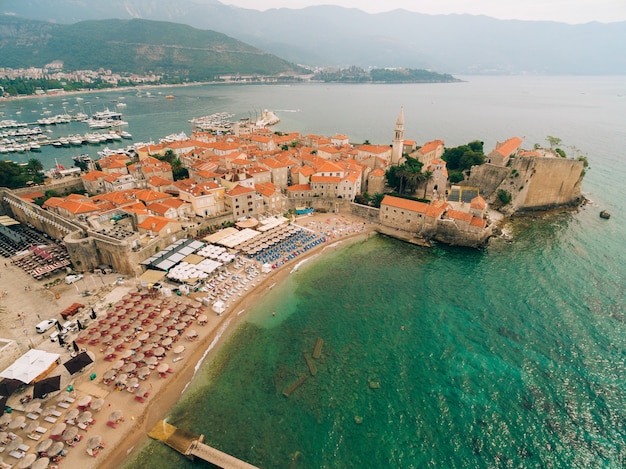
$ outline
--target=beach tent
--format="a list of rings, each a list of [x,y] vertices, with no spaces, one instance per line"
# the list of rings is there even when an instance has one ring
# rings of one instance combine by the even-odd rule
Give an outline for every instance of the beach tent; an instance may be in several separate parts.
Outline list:
[[[142,275],[138,277],[138,280],[143,287],[147,286],[161,281],[165,276],[165,272],[161,270],[147,269]]]
[[[18,388],[24,384],[22,381],[15,379],[3,379],[0,383],[0,396],[10,397]]]
[[[0,373],[0,377],[19,380],[23,383],[28,384],[44,377],[56,367],[60,354],[51,353],[36,349],[31,349],[19,358],[10,366]]]
[[[64,363],[64,365],[70,374],[73,374],[83,369],[84,367],[93,362],[92,358],[88,355],[87,351],[79,354],[75,357],[71,359]]]
[[[46,395],[53,392],[60,390],[60,383],[61,377],[59,375],[48,378],[44,379],[35,383],[33,393],[33,398],[41,398]]]
[[[224,312],[226,308],[224,302],[220,300],[219,300],[214,303],[213,303],[212,307],[213,311],[220,315]]]

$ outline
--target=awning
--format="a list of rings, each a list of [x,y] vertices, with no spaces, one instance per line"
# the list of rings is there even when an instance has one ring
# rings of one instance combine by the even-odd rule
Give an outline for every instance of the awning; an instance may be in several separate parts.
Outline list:
[[[88,352],[84,352],[64,363],[64,365],[70,374],[73,374],[83,369],[83,368],[94,361],[91,358],[87,353]]]
[[[0,373],[0,377],[4,378],[15,379],[27,384],[31,383],[39,377],[45,377],[47,373],[56,366],[56,363],[60,356],[59,354],[51,353],[35,349],[31,349],[19,358],[10,366]]]

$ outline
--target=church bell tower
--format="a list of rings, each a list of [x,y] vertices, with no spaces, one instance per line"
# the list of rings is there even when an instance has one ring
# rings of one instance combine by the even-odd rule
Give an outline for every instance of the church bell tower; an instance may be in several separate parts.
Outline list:
[[[397,165],[401,164],[403,157],[402,158],[404,143],[404,118],[403,107],[401,107],[399,115],[396,122],[393,142],[392,144],[391,165]]]

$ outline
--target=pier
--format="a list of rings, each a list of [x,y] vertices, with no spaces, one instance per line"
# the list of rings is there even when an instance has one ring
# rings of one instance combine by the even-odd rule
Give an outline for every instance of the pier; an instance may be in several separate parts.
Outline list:
[[[191,432],[176,427],[163,420],[155,425],[148,435],[152,438],[162,442],[173,449],[191,459],[199,458],[223,469],[257,469],[256,467],[235,457],[223,452],[204,443],[204,435],[197,435]]]

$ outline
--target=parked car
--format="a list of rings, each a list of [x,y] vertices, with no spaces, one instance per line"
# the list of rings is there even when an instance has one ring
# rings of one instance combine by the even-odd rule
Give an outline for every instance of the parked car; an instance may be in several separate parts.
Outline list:
[[[61,331],[55,330],[50,336],[50,340],[53,342],[57,342],[59,338],[60,337],[65,340],[67,333],[67,331]]]
[[[68,275],[65,277],[65,281],[67,285],[72,284],[83,278],[83,275],[81,274],[76,274],[78,275],[71,274],[73,275]]]
[[[66,321],[62,326],[63,329],[67,331],[73,331],[77,330],[77,325],[76,321]]]
[[[43,333],[50,329],[52,327],[57,323],[57,320],[53,319],[48,319],[43,321],[42,321],[35,326],[35,328],[38,333]]]

